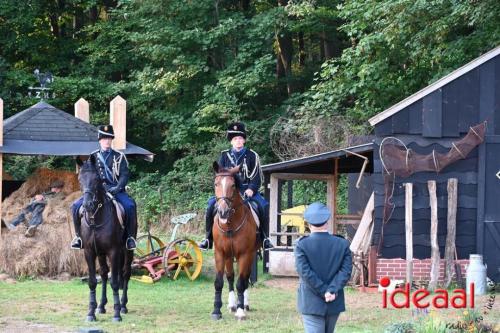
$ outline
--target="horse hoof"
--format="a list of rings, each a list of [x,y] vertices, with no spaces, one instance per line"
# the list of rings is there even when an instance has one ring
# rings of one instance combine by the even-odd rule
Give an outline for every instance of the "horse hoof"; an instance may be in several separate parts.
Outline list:
[[[105,314],[106,312],[105,308],[97,308],[97,313],[101,314]]]
[[[122,307],[121,309],[121,313],[123,314],[127,314],[128,313],[128,309],[126,307]]]
[[[115,322],[121,322],[122,320],[122,318],[120,317],[113,317],[112,321]]]
[[[91,315],[87,316],[86,321],[88,322],[92,322],[96,321],[96,317],[94,316],[89,316]]]
[[[243,309],[242,308],[238,308],[235,315],[236,319],[242,321],[240,320],[244,320],[246,319],[246,315]]]
[[[212,320],[218,320],[222,319],[222,314],[217,314],[213,313],[211,316]]]
[[[245,311],[250,311],[250,309],[249,305],[245,305]]]

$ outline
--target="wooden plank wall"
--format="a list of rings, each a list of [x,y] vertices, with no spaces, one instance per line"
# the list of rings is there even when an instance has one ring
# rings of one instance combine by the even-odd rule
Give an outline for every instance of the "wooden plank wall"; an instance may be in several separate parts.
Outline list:
[[[411,149],[420,154],[429,154],[434,149],[445,154],[451,147],[451,143],[458,140],[466,134],[470,127],[487,119],[487,135],[500,135],[500,57],[496,57],[388,118],[376,125],[375,134],[373,186],[375,193],[375,227],[372,245],[378,245],[381,234],[384,200],[384,185],[383,172],[379,154],[379,144],[384,137],[394,136],[402,140]],[[396,206],[391,219],[384,227],[383,243],[380,249],[382,258],[405,258],[405,225],[404,192],[403,183],[409,182],[413,183],[413,228],[414,258],[420,259],[429,258],[431,254],[430,239],[430,219],[429,196],[427,185],[427,180],[435,180],[437,184],[438,216],[438,242],[440,251],[443,256],[446,241],[447,225],[447,179],[458,178],[457,224],[456,239],[458,258],[465,258],[476,251],[476,229],[481,221],[477,222],[478,192],[478,150],[476,147],[467,158],[450,165],[439,174],[432,172],[421,172],[406,178],[396,179],[393,199]]]

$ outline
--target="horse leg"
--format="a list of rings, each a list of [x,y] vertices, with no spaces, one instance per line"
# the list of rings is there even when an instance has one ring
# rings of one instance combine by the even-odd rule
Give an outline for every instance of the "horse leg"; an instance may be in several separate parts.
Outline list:
[[[128,310],[126,306],[128,302],[128,285],[131,275],[131,265],[133,258],[133,251],[130,251],[126,250],[128,251],[124,251],[125,263],[123,266],[123,286],[121,302],[121,313],[124,314],[128,313]]]
[[[231,258],[226,258],[225,263],[225,270],[229,288],[228,303],[227,307],[230,312],[235,312],[236,310],[236,301],[234,289],[234,272],[233,263]]]
[[[245,311],[250,311],[249,302],[249,292],[248,287],[244,292],[244,305]]]
[[[113,291],[114,311],[113,321],[118,322],[122,320],[120,313],[121,308],[119,294],[119,275],[122,268],[120,264],[120,259],[118,256],[122,254],[121,249],[117,249],[113,251],[110,257],[111,261],[111,286]]]
[[[94,253],[89,250],[85,250],[85,256],[88,268],[89,277],[88,281],[88,285],[90,290],[89,301],[89,311],[86,320],[90,322],[96,321],[95,311],[97,306],[96,295],[96,288],[97,284],[96,273],[96,262],[95,264],[96,257]]]
[[[238,261],[239,275],[236,287],[238,296],[237,306],[237,310],[235,315],[238,320],[242,320],[246,319],[246,315],[244,309],[245,300],[244,293],[248,289],[250,272],[253,261],[253,252],[240,257]]]
[[[214,282],[215,293],[214,302],[214,309],[211,316],[213,320],[218,320],[222,318],[221,308],[222,306],[222,298],[221,298],[224,282],[223,278],[224,274],[224,260],[222,255],[216,249],[215,253],[216,271],[216,278]]]
[[[109,267],[105,256],[99,256],[98,258],[100,267],[99,271],[100,271],[102,290],[100,303],[97,309],[97,313],[103,314],[106,313],[105,307],[107,303],[107,283],[108,279]]]

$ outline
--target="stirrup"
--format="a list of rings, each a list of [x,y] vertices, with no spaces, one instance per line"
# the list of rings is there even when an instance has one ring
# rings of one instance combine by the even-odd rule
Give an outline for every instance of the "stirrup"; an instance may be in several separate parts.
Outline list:
[[[130,237],[127,238],[126,243],[126,249],[129,250],[135,250],[137,248],[137,244],[135,239],[133,239],[135,238],[130,236]],[[129,241],[132,241],[133,242],[132,246],[129,247]]]
[[[265,251],[269,251],[269,250],[274,248],[274,246],[269,238],[266,237],[263,241],[262,244],[262,249]],[[266,245],[267,243],[267,247]]]
[[[82,244],[82,240],[79,236],[75,236],[72,241],[70,247],[72,249],[74,249],[79,250],[83,248]]]
[[[198,246],[201,250],[206,251],[210,249],[210,242],[208,238],[207,238],[203,240],[199,243],[198,242]]]

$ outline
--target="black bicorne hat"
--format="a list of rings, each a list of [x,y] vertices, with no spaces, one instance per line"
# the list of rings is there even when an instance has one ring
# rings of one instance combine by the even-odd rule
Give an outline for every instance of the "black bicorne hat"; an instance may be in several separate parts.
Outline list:
[[[105,138],[114,138],[114,133],[113,126],[111,125],[102,125],[98,126],[98,140]]]
[[[231,124],[230,124],[227,130],[227,138],[230,142],[235,136],[240,136],[246,139],[246,133],[245,124],[240,122],[236,122]]]

